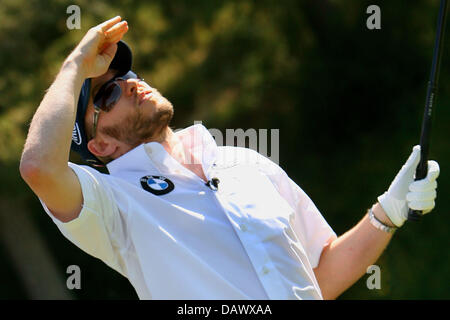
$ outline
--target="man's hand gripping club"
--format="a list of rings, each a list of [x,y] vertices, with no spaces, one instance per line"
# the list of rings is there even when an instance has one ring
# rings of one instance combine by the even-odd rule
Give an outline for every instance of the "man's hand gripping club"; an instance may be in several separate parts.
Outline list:
[[[377,198],[392,223],[398,227],[401,227],[407,219],[408,215],[408,209],[419,210],[423,211],[423,214],[429,213],[434,207],[435,203],[437,184],[436,179],[438,178],[440,170],[438,163],[432,160],[428,161],[428,172],[426,177],[422,180],[414,181],[415,171],[420,159],[420,146],[416,145],[408,159],[396,176],[389,188],[384,194]]]

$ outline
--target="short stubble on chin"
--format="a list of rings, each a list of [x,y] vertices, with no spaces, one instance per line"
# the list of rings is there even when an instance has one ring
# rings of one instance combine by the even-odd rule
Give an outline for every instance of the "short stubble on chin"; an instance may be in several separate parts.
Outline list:
[[[112,137],[113,138],[126,144],[132,148],[134,148],[145,142],[155,141],[159,141],[160,137],[168,126],[173,116],[173,106],[166,98],[164,102],[152,116],[145,115],[140,108],[136,108],[136,112],[129,115],[122,120],[120,124],[112,126],[102,127],[101,132]]]

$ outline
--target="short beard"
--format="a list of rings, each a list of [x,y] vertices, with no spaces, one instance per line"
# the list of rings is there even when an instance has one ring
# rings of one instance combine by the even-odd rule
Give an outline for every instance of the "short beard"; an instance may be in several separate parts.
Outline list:
[[[164,133],[166,128],[168,127],[173,116],[173,106],[167,99],[157,110],[155,114],[150,118],[145,118],[140,108],[137,108],[135,113],[133,113],[127,116],[120,125],[101,128],[102,133],[111,136],[111,137],[128,145],[132,149],[145,142],[159,141]]]

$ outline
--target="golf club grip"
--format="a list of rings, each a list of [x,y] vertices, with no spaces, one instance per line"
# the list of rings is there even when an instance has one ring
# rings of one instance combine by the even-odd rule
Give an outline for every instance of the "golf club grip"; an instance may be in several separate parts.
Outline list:
[[[421,159],[416,170],[416,174],[415,181],[420,180],[425,178],[427,174],[428,169],[427,160],[427,156],[422,154],[421,155]],[[408,220],[411,221],[418,221],[421,217],[423,214],[422,215],[422,211],[409,209],[408,214]]]
[[[427,94],[423,119],[421,131],[420,142],[421,151],[420,160],[418,165],[416,169],[415,180],[420,180],[425,178],[427,174],[428,168],[427,164],[431,127],[431,113],[434,102],[436,95],[437,88],[430,80],[427,90]],[[419,210],[415,210],[409,209],[408,214],[408,221],[418,221],[422,215],[422,212]]]

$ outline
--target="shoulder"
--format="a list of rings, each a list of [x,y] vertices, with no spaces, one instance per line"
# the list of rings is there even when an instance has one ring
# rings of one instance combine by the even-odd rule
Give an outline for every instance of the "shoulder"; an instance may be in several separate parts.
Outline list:
[[[102,173],[95,169],[87,165],[82,165],[70,162],[68,162],[68,166],[74,171],[80,181],[83,180],[88,180],[93,179],[98,180],[102,180],[109,176],[107,175],[109,174]]]
[[[268,158],[262,155],[253,149],[240,147],[220,146],[218,149],[217,166],[224,168],[236,166],[246,166],[256,168],[260,171],[268,175],[280,173],[281,168],[275,163]]]
[[[69,167],[73,170],[79,181],[85,198],[93,198],[95,194],[102,193],[110,193],[111,188],[114,184],[115,178],[106,173],[103,173],[94,168],[87,165],[82,165],[68,162]]]
[[[247,148],[240,147],[222,146],[218,146],[218,162],[224,164],[243,164],[247,163],[250,164],[254,164],[258,162],[259,154],[255,151],[251,149]]]
[[[68,166],[78,175],[85,175],[92,178],[105,179],[113,179],[113,178],[105,169],[105,172],[102,172],[90,166],[81,164],[71,163],[73,162],[68,162]]]

